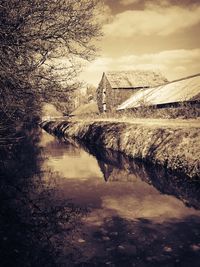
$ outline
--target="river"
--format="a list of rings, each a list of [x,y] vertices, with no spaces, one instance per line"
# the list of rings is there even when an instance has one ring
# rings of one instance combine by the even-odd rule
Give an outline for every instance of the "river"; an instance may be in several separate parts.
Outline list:
[[[93,148],[81,145],[74,142],[59,140],[43,131],[41,142],[43,160],[41,169],[51,171],[51,175],[46,175],[45,179],[51,183],[53,173],[57,195],[60,199],[67,199],[74,205],[84,211],[78,220],[78,223],[69,243],[72,248],[73,260],[70,266],[153,266],[199,266],[200,258],[200,206],[199,183],[190,181],[183,177],[179,177],[172,173],[152,168],[152,166],[144,166],[141,162],[136,162],[112,151],[103,151],[94,146]]]

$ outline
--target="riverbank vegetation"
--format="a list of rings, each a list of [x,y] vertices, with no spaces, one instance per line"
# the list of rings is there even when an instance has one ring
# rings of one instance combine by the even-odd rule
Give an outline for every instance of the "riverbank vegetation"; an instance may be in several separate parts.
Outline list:
[[[41,108],[44,101],[51,103],[61,101],[70,102],[71,93],[80,85],[77,79],[81,61],[93,59],[96,49],[92,42],[100,36],[100,25],[95,21],[98,11],[98,1],[94,0],[58,0],[54,1],[32,0],[1,0],[0,5],[0,204],[0,219],[1,223],[0,232],[0,246],[1,266],[58,266],[57,257],[61,248],[59,234],[65,235],[71,233],[81,213],[79,209],[70,204],[69,200],[61,201],[52,188],[44,179],[44,172],[41,168],[42,164],[40,142],[40,132],[37,128],[37,124],[41,115]],[[51,171],[45,175],[51,178]]]
[[[76,115],[77,118],[103,118],[107,118],[120,119],[124,118],[129,119],[141,118],[141,119],[145,118],[156,119],[198,119],[200,118],[200,108],[199,104],[183,103],[180,104],[174,107],[168,107],[158,108],[155,106],[150,106],[142,105],[141,107],[133,109],[126,109],[117,111],[100,113],[98,109],[97,104],[94,100],[92,104],[82,105],[75,110],[72,114],[72,115]]]
[[[74,138],[92,145],[95,144],[100,148],[109,149],[120,152],[134,159],[136,159],[155,165],[164,167],[169,170],[182,173],[193,179],[199,179],[199,172],[200,174],[199,163],[200,154],[199,145],[200,140],[199,129],[199,125],[194,121],[184,123],[183,121],[173,121],[153,120],[151,121],[138,119],[134,121],[130,120],[120,121],[111,119],[83,120],[73,120],[69,121],[61,120],[44,121],[41,125],[47,132],[60,136]]]
[[[200,108],[199,104],[184,103],[180,103],[175,106],[159,108],[155,106],[150,106],[142,105],[141,107],[133,109],[128,109],[120,111],[118,111],[118,116],[123,116],[137,118],[141,117],[142,118],[150,118],[171,119],[196,119],[200,117]]]

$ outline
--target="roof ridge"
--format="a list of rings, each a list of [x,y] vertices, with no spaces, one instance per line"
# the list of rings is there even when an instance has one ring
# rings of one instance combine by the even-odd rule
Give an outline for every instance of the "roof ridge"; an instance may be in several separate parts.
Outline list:
[[[104,71],[105,75],[107,73],[119,73],[128,72],[126,73],[131,72],[129,73],[134,72],[147,72],[158,73],[162,75],[160,71],[158,70],[159,71],[153,70],[147,70],[135,69],[133,70],[114,70]]]
[[[200,73],[198,73],[196,74],[184,77],[174,80],[167,82],[170,83],[171,83],[184,80],[196,77],[200,76]]]
[[[196,74],[180,78],[175,80],[169,81],[159,85],[153,86],[153,88],[156,88],[161,86],[165,86],[165,85],[177,82],[182,81],[193,78],[200,76],[200,73],[198,73]]]

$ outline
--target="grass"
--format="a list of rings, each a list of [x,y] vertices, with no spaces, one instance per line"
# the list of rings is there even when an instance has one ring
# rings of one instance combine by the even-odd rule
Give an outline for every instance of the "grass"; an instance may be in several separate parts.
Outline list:
[[[166,119],[196,119],[200,118],[200,107],[196,105],[196,106],[187,103],[183,103],[176,107],[160,108],[145,106],[146,105],[139,107],[141,108],[133,109],[128,109],[119,111],[115,111],[115,110],[109,112],[103,113],[97,113],[97,111],[93,112],[91,109],[90,112],[84,113],[86,112],[79,112],[78,114],[74,114],[76,117],[84,119],[85,118],[97,119],[101,118],[106,119],[106,118],[125,119],[141,118]]]
[[[122,115],[129,117],[144,118],[152,118],[171,119],[177,119],[175,118],[182,119],[195,119],[200,117],[200,107],[187,103],[182,103],[177,107],[159,108],[146,106],[142,106],[139,108],[130,110],[118,111]]]
[[[98,147],[98,150],[102,148],[121,152],[132,158],[141,160],[152,164],[166,167],[167,169],[177,171],[185,174],[189,177],[195,178],[199,172],[199,157],[200,153],[199,146],[200,135],[199,134],[200,120],[188,120],[150,119],[126,119],[104,118],[101,117],[94,119],[89,118],[85,119],[77,119],[65,122],[66,121],[55,121],[51,123],[46,122],[42,125],[43,129],[58,136],[62,136],[63,135],[68,138],[77,139],[93,146]]]

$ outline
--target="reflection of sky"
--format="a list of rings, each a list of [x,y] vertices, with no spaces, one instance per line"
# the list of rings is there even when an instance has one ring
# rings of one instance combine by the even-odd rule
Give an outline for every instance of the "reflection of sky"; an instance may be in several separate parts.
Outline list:
[[[42,145],[45,146],[45,151],[48,158],[49,159],[45,162],[45,166],[53,169],[54,171],[59,172],[60,176],[64,178],[68,178],[72,179],[74,178],[83,180],[88,179],[93,179],[93,177],[97,177],[101,178],[104,176],[101,172],[96,159],[92,156],[87,153],[83,150],[69,145],[68,146],[62,143],[59,143],[54,137],[44,133],[41,142]]]
[[[71,199],[76,203],[91,208],[91,212],[86,219],[87,223],[93,225],[101,225],[104,219],[117,215],[125,219],[132,220],[139,218],[145,218],[159,222],[168,221],[172,219],[184,219],[185,216],[196,215],[200,216],[200,211],[185,206],[183,202],[172,196],[161,194],[157,189],[138,178],[138,175],[132,174],[125,171],[114,168],[110,175],[108,182],[105,182],[96,159],[81,149],[73,156],[72,155],[71,150],[69,154],[66,146],[65,154],[59,143],[58,150],[61,149],[60,158],[59,155],[59,151],[56,151],[56,155],[55,157],[53,151],[49,152],[49,145],[46,152],[48,158],[45,163],[45,167],[49,167],[56,172],[63,178],[60,182],[60,188],[62,192],[66,197]],[[47,142],[42,143],[47,146]],[[55,144],[53,146],[55,150]]]
[[[52,168],[56,171],[59,171],[59,174],[65,178],[71,178],[69,179],[75,178],[80,180],[85,179],[92,179],[98,177],[102,178],[102,173],[101,173],[99,168],[97,162],[94,157],[91,156],[87,153],[83,151],[79,154],[79,157],[75,156],[68,155],[66,154],[59,158],[60,157],[54,158],[49,158],[47,165]]]

